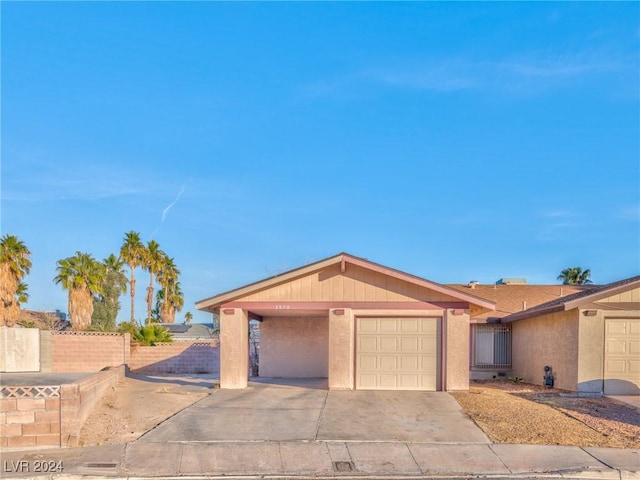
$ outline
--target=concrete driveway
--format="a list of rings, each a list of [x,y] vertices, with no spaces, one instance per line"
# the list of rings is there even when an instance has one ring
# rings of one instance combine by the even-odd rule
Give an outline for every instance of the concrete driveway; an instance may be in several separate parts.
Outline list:
[[[137,441],[150,443],[169,442],[291,441],[340,441],[385,442],[389,441],[464,444],[488,444],[490,439],[467,417],[454,399],[445,392],[332,391],[316,388],[312,381],[306,387],[252,382],[245,390],[217,390],[209,396],[180,412],[143,436]]]

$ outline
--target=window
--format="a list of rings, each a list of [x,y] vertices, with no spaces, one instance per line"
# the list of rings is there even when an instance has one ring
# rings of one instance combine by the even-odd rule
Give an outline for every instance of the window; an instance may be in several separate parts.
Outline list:
[[[476,324],[472,326],[473,338],[472,361],[472,367],[480,369],[507,369],[511,368],[511,330],[509,326],[498,324]]]

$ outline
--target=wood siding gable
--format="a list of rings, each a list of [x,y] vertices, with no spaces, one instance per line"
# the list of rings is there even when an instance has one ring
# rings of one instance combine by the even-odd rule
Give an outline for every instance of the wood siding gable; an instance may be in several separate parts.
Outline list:
[[[248,295],[237,298],[233,301],[256,302],[276,301],[281,302],[294,302],[298,301],[307,302],[315,301],[319,302],[342,301],[365,302],[404,302],[413,301],[436,302],[460,302],[459,298],[430,290],[424,287],[381,273],[369,270],[356,265],[347,265],[343,274],[339,264],[335,264],[320,271],[314,272],[292,280],[254,292]]]

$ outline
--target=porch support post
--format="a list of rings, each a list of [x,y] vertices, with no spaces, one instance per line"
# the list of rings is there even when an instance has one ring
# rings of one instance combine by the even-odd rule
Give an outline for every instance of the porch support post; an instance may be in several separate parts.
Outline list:
[[[447,309],[443,311],[444,317],[444,323],[446,330],[445,335],[445,350],[443,360],[446,366],[445,373],[446,377],[445,388],[448,391],[467,391],[469,388],[469,356],[470,334],[470,317],[468,309]]]
[[[221,388],[230,389],[239,389],[246,388],[248,384],[249,357],[248,340],[249,324],[247,311],[239,308],[221,308],[220,313],[220,384]]]
[[[355,323],[352,309],[348,308],[333,309],[333,308],[329,310],[329,354],[328,385],[330,390],[353,390],[355,379]]]

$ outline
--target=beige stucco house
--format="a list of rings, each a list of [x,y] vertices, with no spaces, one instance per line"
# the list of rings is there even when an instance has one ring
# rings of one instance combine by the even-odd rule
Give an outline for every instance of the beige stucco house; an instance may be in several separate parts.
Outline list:
[[[260,321],[260,377],[326,377],[330,389],[467,390],[469,385],[470,318],[495,309],[494,303],[474,295],[343,253],[314,263],[198,302],[196,308],[218,315],[220,323],[220,372],[222,388],[246,388],[248,381],[248,342],[249,320]]]
[[[524,378],[527,382],[541,384],[545,366],[551,366],[554,375],[556,387],[588,394],[640,394],[640,275],[606,285],[593,287],[510,315],[502,319],[502,323],[512,327],[512,358],[511,375]]]

